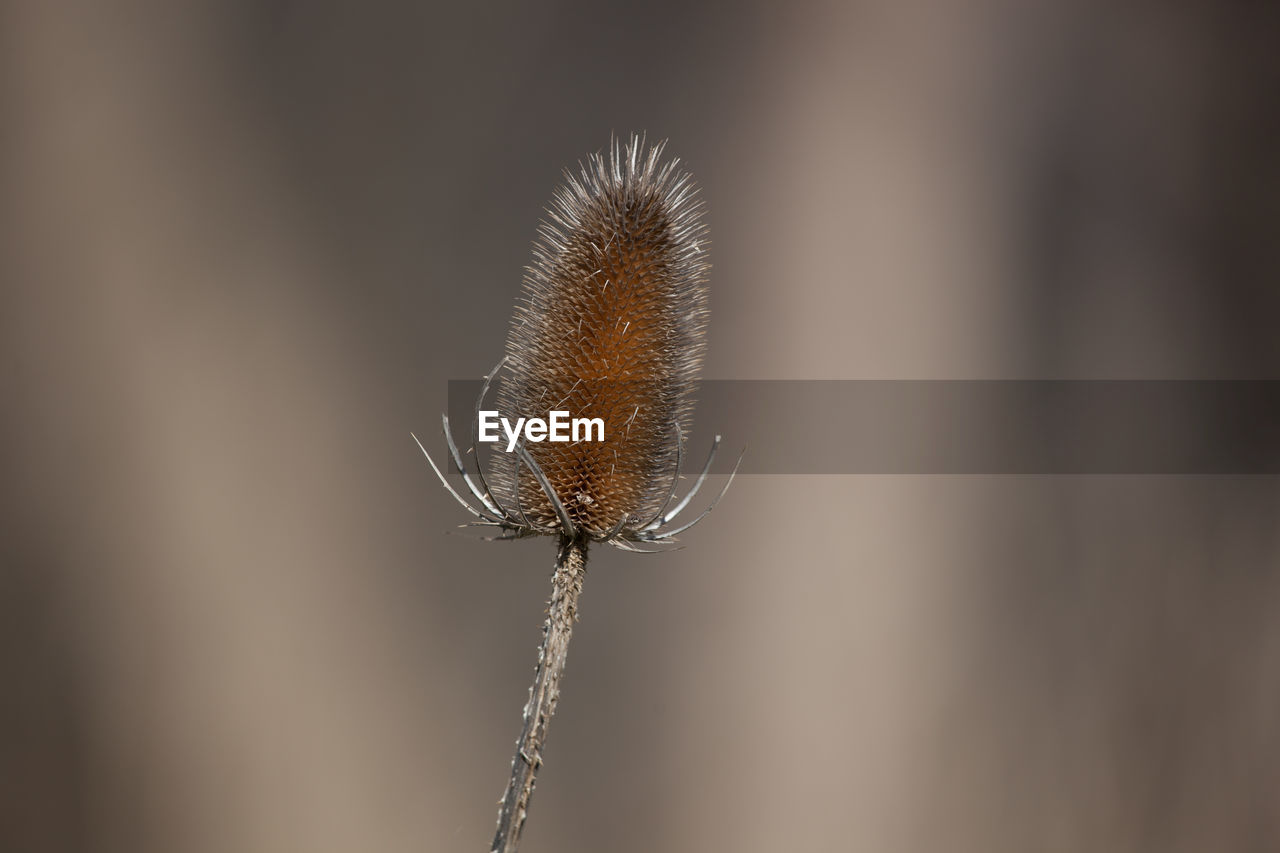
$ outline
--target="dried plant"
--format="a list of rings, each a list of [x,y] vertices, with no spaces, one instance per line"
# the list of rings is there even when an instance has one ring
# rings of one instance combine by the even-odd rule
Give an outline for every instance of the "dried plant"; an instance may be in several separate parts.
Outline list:
[[[541,761],[547,726],[554,712],[584,577],[589,542],[603,542],[628,551],[659,549],[710,513],[719,497],[693,520],[673,526],[706,480],[721,438],[717,435],[705,465],[689,492],[675,503],[705,340],[707,316],[707,232],[693,179],[674,159],[662,163],[663,143],[648,148],[635,136],[622,147],[615,141],[607,155],[593,154],[577,175],[567,172],[547,211],[508,336],[505,356],[484,380],[473,417],[470,449],[475,469],[468,469],[443,415],[443,430],[450,454],[475,504],[455,490],[423,447],[431,467],[454,498],[477,519],[471,524],[496,528],[495,540],[549,534],[559,539],[549,610],[509,783],[501,805],[492,852],[516,851]],[[516,442],[511,453],[495,452],[489,478],[484,473],[479,450],[480,413],[494,377],[505,368],[497,395],[499,413],[547,419],[552,411],[565,410],[603,421],[603,440]]]

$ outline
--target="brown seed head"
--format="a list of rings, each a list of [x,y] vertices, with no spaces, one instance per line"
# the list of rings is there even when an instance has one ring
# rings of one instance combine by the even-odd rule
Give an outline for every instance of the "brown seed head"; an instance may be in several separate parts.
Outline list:
[[[602,418],[605,441],[537,442],[526,445],[579,532],[598,539],[642,523],[659,510],[672,485],[680,433],[688,436],[694,391],[704,350],[707,315],[707,232],[692,176],[677,169],[677,158],[660,163],[664,143],[648,148],[635,136],[620,150],[616,140],[608,155],[592,154],[577,176],[569,172],[548,208],[524,280],[522,303],[517,305],[507,341],[507,371],[498,389],[497,404],[503,417],[548,418],[551,410],[567,410],[573,418]],[[550,500],[516,454],[497,451],[493,462],[494,484],[507,502],[538,526],[558,529],[562,526]]]

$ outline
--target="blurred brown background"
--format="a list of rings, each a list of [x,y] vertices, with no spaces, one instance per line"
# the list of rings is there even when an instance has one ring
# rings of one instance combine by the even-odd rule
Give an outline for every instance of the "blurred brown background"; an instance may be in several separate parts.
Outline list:
[[[554,549],[548,540],[488,545],[444,533],[464,519],[419,457],[408,431],[432,434],[449,378],[478,377],[497,360],[538,216],[565,166],[632,129],[666,138],[703,184],[714,242],[709,378],[1278,378],[1280,367],[1277,7],[1273,4],[1043,2],[718,4],[147,2],[10,2],[0,9],[0,349],[4,409],[0,509],[0,851],[476,851],[487,848],[532,667]],[[1280,496],[1275,477],[745,477],[678,554],[647,558],[597,549],[524,851],[1269,851],[1280,849]]]

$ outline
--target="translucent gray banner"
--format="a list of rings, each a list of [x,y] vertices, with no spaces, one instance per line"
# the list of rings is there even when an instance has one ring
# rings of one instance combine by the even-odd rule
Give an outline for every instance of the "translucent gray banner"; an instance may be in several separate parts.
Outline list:
[[[742,447],[748,448],[740,471],[751,474],[944,474],[952,475],[1159,474],[1267,475],[1280,473],[1280,381],[1258,380],[1189,381],[819,380],[711,380],[699,385],[693,435],[688,437],[688,468],[699,469],[715,433],[723,436],[723,445],[712,471],[727,474]],[[478,380],[449,382],[449,411],[459,445],[470,445],[470,425],[480,384]]]

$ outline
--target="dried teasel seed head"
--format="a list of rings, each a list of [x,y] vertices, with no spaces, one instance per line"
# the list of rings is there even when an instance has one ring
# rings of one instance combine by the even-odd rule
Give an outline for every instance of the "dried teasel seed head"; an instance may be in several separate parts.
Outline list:
[[[672,487],[681,435],[688,436],[695,388],[705,347],[707,315],[707,232],[692,176],[678,168],[678,159],[662,160],[664,142],[647,148],[635,135],[621,149],[616,140],[607,155],[592,154],[576,176],[567,171],[541,225],[507,340],[507,370],[498,389],[497,406],[503,417],[548,418],[552,410],[567,410],[572,418],[602,418],[604,441],[532,442],[525,444],[580,536],[596,539],[624,536],[659,512]],[[564,527],[550,499],[518,454],[495,451],[492,478],[504,501],[536,527],[553,532]]]

